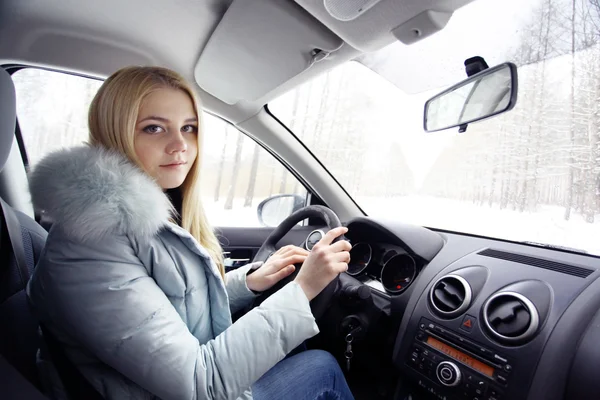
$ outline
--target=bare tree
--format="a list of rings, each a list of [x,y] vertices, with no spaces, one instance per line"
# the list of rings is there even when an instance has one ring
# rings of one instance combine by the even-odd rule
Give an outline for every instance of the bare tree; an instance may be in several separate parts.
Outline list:
[[[225,128],[225,132],[223,146],[221,154],[221,158],[219,164],[218,174],[217,179],[214,195],[214,200],[215,202],[219,201],[223,172],[225,163],[227,146],[228,140],[229,124],[224,124]]]
[[[232,209],[235,196],[236,186],[240,168],[242,150],[243,146],[244,136],[242,133],[238,132],[238,137],[236,146],[236,150],[234,162],[230,184],[226,201],[224,207],[227,211],[228,210]]]
[[[576,62],[575,54],[576,4],[576,0],[572,0],[571,29],[571,80],[570,95],[571,117],[570,142],[571,146],[569,153],[569,171],[567,187],[567,196],[565,206],[564,220],[569,220],[571,215],[571,211],[573,200],[574,176],[575,161],[573,154],[573,149],[575,146],[575,60]]]
[[[249,182],[245,198],[244,207],[250,207],[252,204],[256,182],[258,166],[260,153],[260,148],[258,144],[254,142],[254,148],[251,169],[250,173]]]

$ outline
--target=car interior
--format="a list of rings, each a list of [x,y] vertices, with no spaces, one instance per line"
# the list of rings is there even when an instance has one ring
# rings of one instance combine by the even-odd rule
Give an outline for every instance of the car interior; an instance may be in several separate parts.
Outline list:
[[[467,49],[467,39],[479,40],[481,25],[465,16],[474,8],[494,19],[488,0],[145,0],[80,2],[69,0],[5,0],[0,3],[0,192],[2,203],[0,263],[0,399],[49,399],[35,365],[38,349],[48,348],[69,398],[99,398],[38,324],[28,307],[25,289],[52,223],[33,210],[26,175],[39,153],[71,145],[44,129],[43,120],[52,121],[59,111],[85,122],[87,109],[66,85],[35,86],[47,73],[85,80],[91,96],[105,78],[124,65],[160,65],[177,71],[196,87],[207,116],[204,177],[216,186],[215,205],[236,188],[236,179],[261,174],[268,168],[281,168],[288,181],[253,186],[259,208],[247,207],[257,224],[215,223],[229,269],[266,257],[282,245],[293,244],[310,249],[336,222],[349,228],[346,237],[353,245],[348,269],[311,304],[321,333],[307,342],[308,347],[327,350],[337,358],[356,399],[429,400],[519,400],[600,399],[600,382],[595,375],[600,367],[600,267],[594,215],[584,211],[593,203],[600,215],[600,165],[578,175],[580,187],[592,186],[579,209],[569,202],[568,213],[586,215],[580,247],[572,246],[575,236],[563,245],[524,235],[531,230],[511,225],[507,218],[485,221],[487,231],[438,225],[433,216],[446,215],[474,227],[481,214],[460,214],[439,205],[423,211],[423,219],[412,218],[425,203],[394,200],[408,179],[399,173],[391,180],[377,164],[371,177],[354,185],[387,201],[380,214],[370,212],[348,182],[357,176],[348,171],[372,168],[363,154],[373,154],[373,161],[392,153],[391,165],[401,159],[397,147],[381,144],[377,135],[364,133],[366,125],[378,126],[379,120],[362,121],[341,102],[338,119],[327,123],[315,110],[327,109],[335,86],[349,91],[382,84],[378,81],[361,82],[352,74],[341,80],[335,71],[360,62],[385,76],[384,60],[394,58],[401,67],[386,72],[395,76],[393,84],[408,93],[422,93],[415,106],[388,96],[360,99],[363,108],[379,101],[389,118],[402,107],[415,115],[419,141],[472,140],[484,124],[498,124],[519,113],[521,104],[541,104],[543,97],[566,96],[531,117],[519,117],[530,132],[541,126],[526,121],[546,117],[564,137],[561,146],[585,146],[586,157],[599,159],[600,118],[600,55],[596,14],[600,8],[594,0],[538,0],[542,25],[521,29],[528,38],[544,37],[544,55],[526,48],[511,59],[497,49],[507,36],[480,45],[486,55]],[[527,152],[527,166],[513,169],[542,170],[535,148],[562,151],[552,144],[542,147],[543,133],[538,133],[533,142],[513,141]],[[231,160],[254,159],[233,172],[229,189],[217,172],[221,150],[232,152]],[[459,30],[466,39],[452,42],[456,49],[438,53],[424,46]],[[49,104],[70,101],[64,110],[21,111],[25,102],[35,102],[49,93]],[[495,163],[482,157],[469,166],[469,179],[484,188],[482,171]],[[564,180],[537,193],[563,205]],[[507,4],[515,14],[539,15],[530,0]],[[552,115],[579,115],[585,111],[596,118],[572,123],[571,128]],[[342,140],[357,149],[336,155],[337,170],[328,161]],[[456,173],[450,172],[435,181],[439,188],[451,191]],[[568,24],[560,36],[551,24],[564,16],[556,9],[565,10]],[[579,108],[572,84],[584,88],[588,100]],[[321,132],[338,126],[341,140],[327,139]],[[31,130],[44,139],[36,150],[28,142]],[[447,161],[450,167],[469,157],[468,149]],[[536,175],[524,184],[522,194],[544,180]],[[450,79],[441,79],[437,69],[459,71]],[[423,74],[427,90],[417,89],[417,72]],[[468,204],[486,207],[487,199],[461,200]],[[534,69],[540,78],[531,90],[527,84]],[[586,59],[589,73],[575,68],[575,62]],[[573,180],[573,167],[563,170],[561,178]],[[415,163],[425,164],[425,152],[414,155]],[[242,149],[242,139],[253,145],[254,153]],[[495,181],[485,191],[505,190]],[[560,173],[547,167],[548,182]],[[593,38],[576,42],[576,31]],[[506,234],[488,234],[497,224]],[[577,160],[572,152],[564,158],[573,165]],[[31,115],[43,122],[26,125]],[[589,30],[576,29],[576,23],[588,24]],[[213,131],[219,144],[208,144]],[[497,132],[509,131],[513,125],[505,124]],[[300,120],[301,108],[310,116]],[[543,237],[544,225],[535,232]]]

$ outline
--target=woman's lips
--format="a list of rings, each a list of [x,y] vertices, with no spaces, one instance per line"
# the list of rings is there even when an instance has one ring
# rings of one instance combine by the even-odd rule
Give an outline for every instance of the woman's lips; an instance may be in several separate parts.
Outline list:
[[[159,167],[165,168],[174,169],[185,166],[188,163],[186,162],[178,162],[169,164],[163,165],[162,165]]]

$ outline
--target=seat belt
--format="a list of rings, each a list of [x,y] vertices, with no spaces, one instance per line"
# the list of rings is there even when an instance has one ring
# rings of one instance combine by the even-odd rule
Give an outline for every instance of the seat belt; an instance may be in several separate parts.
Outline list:
[[[79,371],[66,356],[60,344],[44,326],[40,324],[42,332],[43,339],[47,346],[48,351],[52,360],[55,364],[58,373],[68,395],[71,399],[75,400],[84,398],[88,400],[102,400],[103,398],[96,390],[83,376]],[[0,198],[0,203],[5,224],[8,234],[8,238],[4,235],[0,238],[3,245],[9,240],[13,251],[23,284],[27,285],[30,275],[26,262],[25,251],[21,234],[21,225],[15,213],[11,207]]]
[[[2,211],[3,217],[7,231],[9,237],[2,237],[2,243],[10,242],[20,275],[23,284],[26,286],[30,276],[29,270],[27,266],[21,233],[21,225],[16,215],[11,207],[0,197],[0,204]]]

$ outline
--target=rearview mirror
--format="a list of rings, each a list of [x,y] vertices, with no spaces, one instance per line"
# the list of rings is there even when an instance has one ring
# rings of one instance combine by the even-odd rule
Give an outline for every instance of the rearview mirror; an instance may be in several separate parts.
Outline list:
[[[455,85],[425,102],[424,117],[424,131],[433,132],[459,126],[463,127],[470,123],[482,120],[511,110],[516,105],[518,88],[517,69],[516,65],[512,63],[506,63],[486,69]]]

